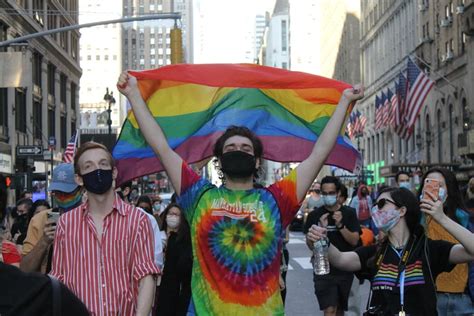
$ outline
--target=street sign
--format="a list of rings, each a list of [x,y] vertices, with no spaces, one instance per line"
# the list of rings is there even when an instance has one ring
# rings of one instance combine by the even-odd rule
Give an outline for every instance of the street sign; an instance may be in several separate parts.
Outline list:
[[[42,157],[43,155],[43,147],[41,146],[17,146],[16,148],[16,152],[17,156],[22,157],[28,157],[35,156]]]
[[[50,136],[52,137],[49,137],[48,142],[48,144],[51,148],[51,146],[56,146],[56,138],[54,136]]]

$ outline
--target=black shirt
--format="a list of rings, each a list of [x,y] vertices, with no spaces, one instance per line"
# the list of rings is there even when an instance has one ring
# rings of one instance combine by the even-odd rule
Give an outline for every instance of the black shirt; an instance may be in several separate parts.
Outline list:
[[[342,252],[355,250],[355,247],[348,243],[344,238],[339,230],[335,225],[335,221],[330,214],[328,217],[327,235],[331,243]],[[342,206],[339,210],[342,214],[342,223],[345,227],[347,229],[352,232],[360,232],[360,228],[355,211],[353,208],[346,206]],[[314,210],[313,212],[309,213],[304,229],[304,234],[306,234],[311,226],[319,224],[319,219],[325,214],[330,212],[324,206]],[[343,275],[352,276],[354,273],[339,270],[332,266],[330,266],[330,273],[325,276],[316,276],[321,278],[337,275]]]
[[[24,273],[17,268],[6,264],[0,263],[0,315],[12,315],[16,316],[27,315],[53,315],[52,303],[53,301],[51,281],[49,277],[45,275],[37,273]],[[82,316],[89,315],[87,308],[64,284],[60,284],[60,294],[61,306],[60,315]]]
[[[192,246],[190,236],[184,236],[179,240],[177,233],[172,232],[168,239],[165,254],[165,261],[163,273],[159,290],[157,305],[157,315],[186,315],[191,297],[191,282],[193,258],[192,257]]]
[[[449,261],[449,255],[453,244],[442,240],[434,241],[423,237],[413,243],[413,249],[409,254],[405,270],[404,303],[404,309],[407,315],[437,315],[436,302],[436,294],[433,282],[440,273],[451,271],[454,267]],[[399,273],[400,255],[403,250],[398,250],[385,243],[380,249],[378,258],[382,258],[378,269],[372,264],[373,268],[367,267],[369,261],[373,262],[377,252],[377,246],[361,247],[355,250],[360,259],[362,269],[361,272],[371,280],[372,294],[370,306],[378,308],[381,313],[376,315],[397,315],[400,310],[400,286]],[[428,263],[424,258],[429,257]],[[406,249],[411,248],[409,243]]]

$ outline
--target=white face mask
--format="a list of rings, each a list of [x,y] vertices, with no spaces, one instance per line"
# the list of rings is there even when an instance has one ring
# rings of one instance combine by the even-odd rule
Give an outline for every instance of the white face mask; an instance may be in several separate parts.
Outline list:
[[[167,226],[172,229],[174,229],[178,227],[180,222],[180,218],[178,216],[172,215],[167,215],[166,220]]]

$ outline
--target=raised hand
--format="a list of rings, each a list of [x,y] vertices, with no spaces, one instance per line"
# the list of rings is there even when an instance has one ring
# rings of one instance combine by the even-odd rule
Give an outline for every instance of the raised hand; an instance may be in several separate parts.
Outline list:
[[[120,75],[117,82],[117,87],[118,91],[127,97],[131,96],[132,94],[139,93],[138,85],[137,83],[137,79],[126,71],[125,71],[120,74]]]
[[[360,84],[358,84],[351,88],[349,88],[343,91],[343,96],[348,100],[351,102],[359,100],[363,98],[364,96],[364,87]]]
[[[446,215],[444,214],[443,205],[442,201],[438,199],[435,200],[436,197],[428,191],[424,192],[429,195],[429,199],[423,199],[420,201],[420,205],[421,211],[432,216],[437,222],[440,222]]]

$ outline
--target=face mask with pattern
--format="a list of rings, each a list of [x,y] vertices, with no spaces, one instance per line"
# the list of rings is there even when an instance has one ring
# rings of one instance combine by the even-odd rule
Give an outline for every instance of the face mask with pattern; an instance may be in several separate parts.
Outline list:
[[[70,193],[68,193],[57,191],[55,192],[54,197],[55,204],[60,208],[64,210],[68,211],[77,206],[82,202],[82,192],[81,188],[79,188],[74,191]]]

